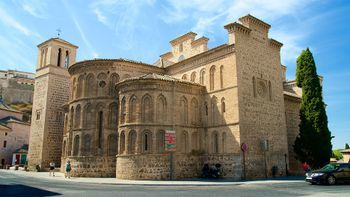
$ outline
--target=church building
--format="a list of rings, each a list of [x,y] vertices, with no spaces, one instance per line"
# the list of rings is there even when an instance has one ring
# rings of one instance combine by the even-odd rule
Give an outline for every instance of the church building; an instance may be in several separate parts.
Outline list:
[[[299,163],[294,159],[293,144],[298,132],[301,91],[296,85],[295,81],[287,81],[285,77],[286,67],[281,64],[280,50],[283,44],[268,37],[270,25],[250,15],[240,17],[238,22],[231,23],[224,26],[227,31],[228,43],[209,49],[207,45],[209,39],[205,37],[198,38],[196,33],[190,32],[170,41],[171,49],[165,53],[153,64],[123,59],[95,59],[76,62],[76,51],[78,47],[60,38],[52,38],[38,45],[38,61],[36,71],[33,110],[29,150],[29,166],[33,169],[38,165],[47,169],[50,161],[61,164],[62,172],[67,159],[72,163],[72,176],[95,177],[116,177],[122,179],[182,179],[199,177],[204,164],[214,165],[220,163],[223,177],[235,179],[265,177],[271,177],[273,167],[282,175],[299,173]],[[174,137],[169,145],[169,135]]]

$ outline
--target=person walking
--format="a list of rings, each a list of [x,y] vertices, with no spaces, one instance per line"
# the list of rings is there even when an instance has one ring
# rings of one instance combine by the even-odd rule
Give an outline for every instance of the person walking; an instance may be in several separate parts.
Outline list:
[[[52,160],[49,164],[49,175],[50,177],[52,172],[52,176],[55,176],[54,172],[55,166],[55,164]]]
[[[69,160],[68,160],[65,166],[65,178],[68,178],[66,177],[70,178],[70,173],[72,168]]]

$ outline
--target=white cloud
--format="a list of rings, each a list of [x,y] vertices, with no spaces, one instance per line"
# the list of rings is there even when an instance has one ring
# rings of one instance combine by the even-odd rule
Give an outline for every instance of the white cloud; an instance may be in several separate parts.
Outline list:
[[[70,8],[66,1],[67,0],[62,0],[64,6],[67,11],[70,15],[71,19],[72,19],[74,24],[78,31],[84,43],[87,47],[90,52],[91,52],[91,56],[95,58],[97,55],[98,54],[94,49],[90,42],[87,38],[84,32],[84,31],[81,26],[73,12]]]
[[[28,28],[23,25],[10,15],[7,13],[5,9],[3,9],[0,5],[0,21],[4,24],[10,27],[15,29],[21,33],[27,36],[33,36],[37,38],[41,38],[42,37],[38,34],[29,30],[29,28]]]
[[[47,14],[48,6],[47,1],[39,0],[13,0],[14,3],[18,5],[26,12],[32,16],[43,19],[47,18]]]

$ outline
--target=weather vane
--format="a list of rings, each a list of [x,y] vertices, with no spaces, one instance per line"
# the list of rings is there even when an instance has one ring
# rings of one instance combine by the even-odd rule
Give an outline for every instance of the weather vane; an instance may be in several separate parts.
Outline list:
[[[61,29],[59,28],[55,31],[57,31],[58,38],[59,38],[61,33]]]

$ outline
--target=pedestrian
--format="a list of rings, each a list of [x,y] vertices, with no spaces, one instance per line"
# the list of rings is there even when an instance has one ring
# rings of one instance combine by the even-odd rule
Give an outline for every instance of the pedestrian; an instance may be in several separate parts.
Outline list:
[[[55,176],[54,172],[55,166],[55,164],[52,160],[49,164],[49,176],[51,176],[51,172],[53,176]]]
[[[302,165],[302,167],[305,173],[307,173],[311,171],[311,169],[308,163],[305,161]]]
[[[71,167],[71,166],[69,159],[66,163],[65,168],[65,178],[68,178],[66,177],[70,178],[70,173],[72,168]]]

